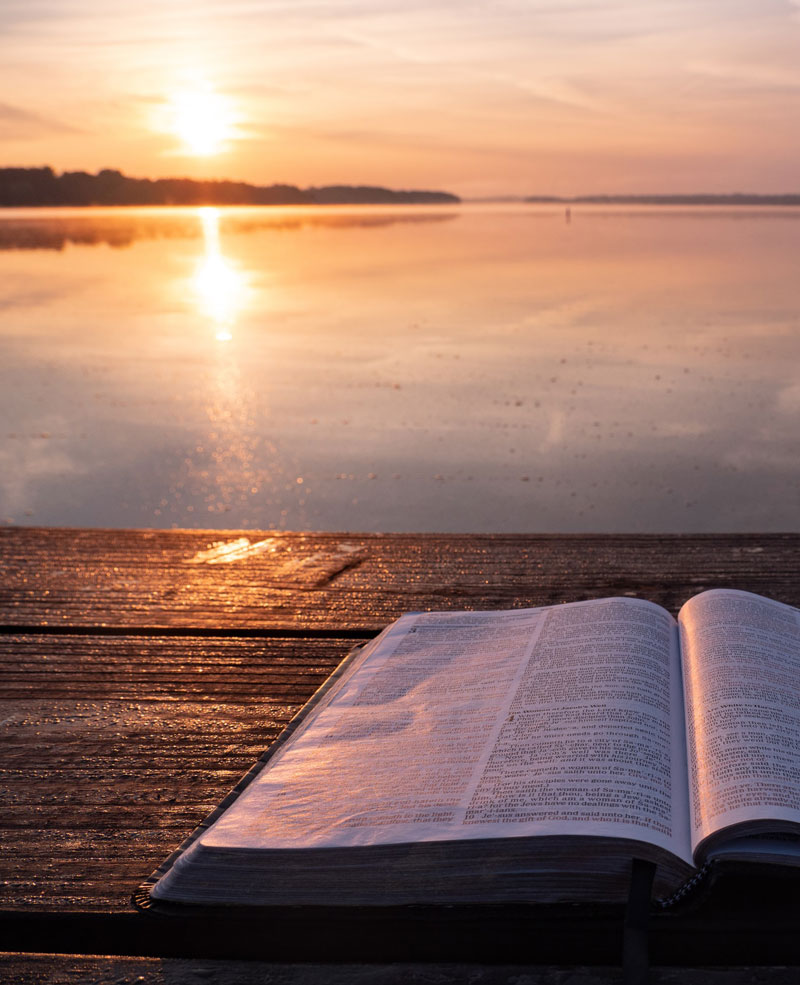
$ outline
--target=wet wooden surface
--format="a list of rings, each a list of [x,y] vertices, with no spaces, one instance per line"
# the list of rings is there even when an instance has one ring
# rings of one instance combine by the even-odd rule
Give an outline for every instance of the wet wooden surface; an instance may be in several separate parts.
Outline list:
[[[689,596],[709,587],[741,587],[788,602],[798,603],[798,535],[690,536],[458,536],[220,533],[7,529],[0,532],[0,558],[4,572],[0,588],[0,613],[5,624],[25,627],[64,626],[221,629],[377,630],[401,613],[412,610],[549,604],[608,595],[640,594],[675,611]]]
[[[128,911],[131,889],[160,862],[216,805],[329,674],[352,644],[350,639],[247,639],[13,634],[0,635],[3,741],[0,777],[5,795],[0,830],[14,852],[6,859],[0,893],[0,907],[20,909],[41,905],[52,911]]]
[[[11,949],[20,934],[28,950],[101,951],[110,920],[142,938],[128,899],[132,890],[217,803],[353,645],[407,610],[549,604],[614,594],[641,595],[675,610],[690,596],[709,587],[736,587],[800,606],[800,535],[566,537],[438,536],[35,530],[0,530],[0,700],[3,869],[0,884],[0,946]],[[25,981],[74,981],[47,959],[25,958]],[[147,965],[144,981],[160,981],[165,965]],[[73,928],[78,947],[68,948],[65,926]],[[84,981],[106,980],[96,969]]]

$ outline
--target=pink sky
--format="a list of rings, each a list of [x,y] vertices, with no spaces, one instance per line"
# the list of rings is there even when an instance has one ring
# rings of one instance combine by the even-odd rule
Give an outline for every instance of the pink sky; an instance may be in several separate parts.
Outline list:
[[[134,176],[190,175],[306,185],[346,182],[449,189],[462,195],[672,192],[800,191],[797,169],[800,145],[800,4],[786,0],[347,0],[137,0],[5,0],[0,9],[0,165],[51,165],[59,170],[117,167]]]

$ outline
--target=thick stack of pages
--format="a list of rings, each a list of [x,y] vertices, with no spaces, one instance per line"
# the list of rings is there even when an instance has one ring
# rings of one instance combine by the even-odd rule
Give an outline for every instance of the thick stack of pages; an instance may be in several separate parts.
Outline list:
[[[633,856],[657,862],[656,894],[667,897],[711,859],[800,865],[800,611],[745,592],[711,591],[689,600],[676,619],[657,605],[635,599],[608,599],[546,608],[477,613],[429,613],[404,616],[344,664],[243,790],[210,826],[201,828],[151,890],[153,901],[205,905],[387,905],[417,903],[620,901],[626,896]]]

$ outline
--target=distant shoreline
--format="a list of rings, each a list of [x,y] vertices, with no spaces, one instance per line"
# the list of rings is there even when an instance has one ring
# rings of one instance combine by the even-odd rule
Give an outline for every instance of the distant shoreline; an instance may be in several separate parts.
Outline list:
[[[36,168],[0,168],[0,207],[181,206],[417,204],[460,204],[460,197],[447,192],[422,190],[395,190],[374,186],[335,185],[302,189],[296,186],[283,184],[260,186],[224,180],[204,181],[186,178],[152,179],[129,178],[117,170],[105,169],[94,175],[84,172],[65,172],[58,175],[49,167]]]
[[[532,204],[562,204],[566,206],[587,204],[612,205],[684,205],[691,206],[714,205],[767,205],[800,206],[800,194],[753,194],[749,193],[715,194],[700,193],[696,194],[666,195],[662,194],[634,195],[595,195],[564,198],[552,196],[527,196],[520,201]]]
[[[174,207],[291,205],[387,205],[530,204],[562,206],[567,209],[583,205],[618,206],[724,206],[768,206],[791,207],[800,206],[800,193],[762,194],[758,193],[624,194],[599,194],[564,197],[548,195],[478,197],[464,200],[454,193],[438,190],[395,190],[379,186],[341,185],[302,188],[288,184],[256,185],[228,180],[200,180],[188,178],[132,178],[115,169],[103,169],[96,174],[80,171],[57,173],[49,166],[32,168],[0,167],[0,208],[95,207]]]

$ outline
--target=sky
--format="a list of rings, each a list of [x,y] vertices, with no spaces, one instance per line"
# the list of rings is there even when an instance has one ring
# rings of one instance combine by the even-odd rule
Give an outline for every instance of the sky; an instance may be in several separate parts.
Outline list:
[[[509,195],[673,192],[800,192],[800,0],[214,0],[1,0],[0,19],[0,166],[53,166],[57,171],[117,168],[136,177],[222,177],[262,184],[282,182],[303,186],[342,183],[450,190],[465,197]]]

